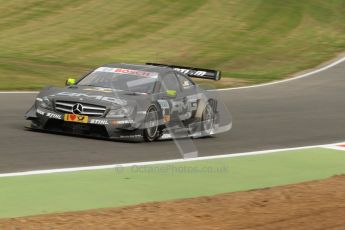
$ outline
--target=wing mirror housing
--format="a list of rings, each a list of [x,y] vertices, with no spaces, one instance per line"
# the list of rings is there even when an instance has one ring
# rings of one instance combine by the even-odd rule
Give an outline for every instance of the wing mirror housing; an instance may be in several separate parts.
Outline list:
[[[65,83],[66,86],[70,86],[75,85],[76,81],[76,79],[72,78],[68,78]]]

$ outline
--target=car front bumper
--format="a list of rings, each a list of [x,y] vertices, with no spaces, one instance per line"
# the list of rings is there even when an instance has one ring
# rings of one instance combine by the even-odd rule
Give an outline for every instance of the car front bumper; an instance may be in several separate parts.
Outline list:
[[[114,139],[126,140],[133,141],[140,141],[143,139],[142,130],[138,128],[138,124],[133,120],[124,118],[120,119],[93,117],[88,118],[87,122],[83,123],[68,121],[67,122],[65,118],[65,114],[41,108],[37,108],[34,106],[26,113],[25,118],[31,121],[30,129],[39,130],[49,131],[59,133],[93,137],[99,138]]]

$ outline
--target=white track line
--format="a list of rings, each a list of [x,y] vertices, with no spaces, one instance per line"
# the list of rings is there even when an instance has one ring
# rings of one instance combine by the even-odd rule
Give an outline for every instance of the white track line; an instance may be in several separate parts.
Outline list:
[[[38,93],[38,91],[0,91],[0,94],[29,94]]]
[[[307,77],[320,72],[324,71],[333,67],[345,61],[345,57],[343,57],[319,69],[317,69],[307,73],[283,80],[266,83],[248,86],[239,87],[229,88],[220,89],[208,90],[211,91],[222,91],[233,90],[244,89],[260,87],[268,86],[278,84],[287,82],[291,81],[296,80]],[[0,94],[31,94],[38,93],[38,91],[0,91]]]
[[[336,150],[338,150],[345,151],[345,143],[339,143],[335,145],[330,145],[324,147],[326,148]]]
[[[344,147],[334,146],[326,146],[325,148],[336,150],[343,151],[345,151],[345,148]]]
[[[182,159],[176,159],[156,161],[140,162],[133,163],[113,164],[109,165],[89,166],[81,167],[65,168],[57,169],[39,170],[20,172],[6,173],[0,174],[0,178],[8,177],[23,176],[36,175],[58,173],[75,172],[82,171],[86,171],[106,169],[124,168],[125,167],[140,166],[155,165],[160,164],[179,163],[195,161],[209,160],[223,158],[228,158],[248,156],[268,154],[271,153],[276,153],[288,151],[308,149],[315,148],[328,148],[332,146],[344,143],[345,142],[340,142],[342,143],[337,143],[322,145],[307,146],[290,148],[277,149],[257,151],[229,154],[210,156],[194,158]]]
[[[310,76],[320,72],[324,71],[333,67],[345,61],[345,57],[343,57],[323,67],[312,71],[307,73],[290,78],[283,80],[260,84],[248,86],[238,87],[231,88],[217,89],[213,91],[221,91],[234,90],[243,89],[254,88],[258,87],[269,86],[273,85],[287,82],[291,81],[296,80]]]

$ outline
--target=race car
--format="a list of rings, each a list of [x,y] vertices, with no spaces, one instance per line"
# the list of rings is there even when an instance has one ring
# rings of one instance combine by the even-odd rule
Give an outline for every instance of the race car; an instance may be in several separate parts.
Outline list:
[[[141,65],[129,64],[108,64],[97,68],[77,80],[71,78],[66,81],[66,87],[61,88],[53,87],[46,87],[37,96],[34,103],[25,115],[26,119],[31,121],[29,127],[30,129],[103,138],[151,142],[159,139],[209,136],[230,130],[231,124],[224,109],[220,112],[219,100],[212,96],[211,92],[202,89],[192,81],[191,77],[215,80],[219,80],[222,72],[213,70],[151,63]],[[221,119],[222,112],[226,119]]]

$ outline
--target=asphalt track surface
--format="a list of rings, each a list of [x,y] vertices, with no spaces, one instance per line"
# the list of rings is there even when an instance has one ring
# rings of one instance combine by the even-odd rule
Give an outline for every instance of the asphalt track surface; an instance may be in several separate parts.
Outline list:
[[[293,147],[341,142],[345,140],[345,61],[333,67],[307,77],[287,82],[259,87],[230,90],[217,92],[232,114],[233,120],[233,127],[229,132],[212,137],[193,140],[200,156],[204,156]],[[32,104],[36,94],[0,94],[0,173],[36,170],[100,165],[173,159],[181,158],[181,154],[173,141],[163,141],[152,143],[127,143],[61,135],[28,131],[23,128],[26,123],[22,116]]]

